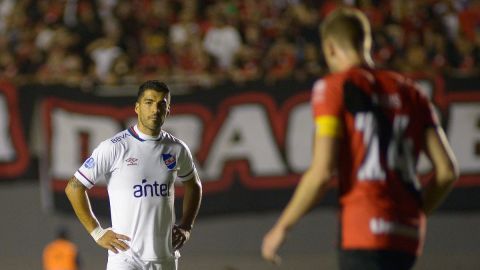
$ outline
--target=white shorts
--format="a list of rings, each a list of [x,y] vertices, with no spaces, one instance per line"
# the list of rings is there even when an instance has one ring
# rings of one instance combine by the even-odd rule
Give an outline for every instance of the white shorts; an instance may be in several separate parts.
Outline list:
[[[178,264],[178,259],[174,259],[160,263],[159,262],[143,261],[136,260],[129,256],[124,254],[118,254],[114,256],[108,256],[108,261],[107,265],[106,270],[177,270]]]

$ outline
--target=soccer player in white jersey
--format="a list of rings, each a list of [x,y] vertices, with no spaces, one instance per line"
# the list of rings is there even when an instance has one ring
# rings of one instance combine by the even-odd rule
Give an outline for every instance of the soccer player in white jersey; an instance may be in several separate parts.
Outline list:
[[[139,119],[136,125],[127,129],[102,142],[69,181],[65,191],[79,220],[98,244],[109,251],[107,270],[177,270],[179,250],[188,239],[200,206],[202,194],[202,187],[188,147],[180,140],[163,130],[161,128],[170,110],[170,91],[164,83],[157,81],[146,81],[139,88],[135,109]],[[103,229],[92,211],[86,189],[95,185],[103,176],[106,180],[110,203],[112,228]],[[174,200],[174,180],[180,180],[185,188],[183,203],[183,213],[179,225],[175,225]]]

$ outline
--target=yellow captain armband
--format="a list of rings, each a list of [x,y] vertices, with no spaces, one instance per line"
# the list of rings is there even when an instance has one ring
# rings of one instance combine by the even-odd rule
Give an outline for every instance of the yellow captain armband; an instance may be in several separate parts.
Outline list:
[[[316,137],[317,136],[337,137],[341,137],[342,133],[341,123],[339,119],[337,117],[333,116],[323,115],[324,116],[319,116],[315,118]]]

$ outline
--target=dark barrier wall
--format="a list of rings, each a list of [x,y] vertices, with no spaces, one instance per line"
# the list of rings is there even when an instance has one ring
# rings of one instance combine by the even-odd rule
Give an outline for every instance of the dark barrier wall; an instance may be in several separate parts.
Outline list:
[[[313,127],[309,103],[311,82],[302,83],[284,82],[275,85],[253,84],[240,87],[228,85],[209,90],[201,90],[185,95],[174,95],[172,99],[172,111],[164,128],[188,144],[195,158],[203,183],[205,196],[201,211],[205,214],[229,213],[247,211],[258,211],[283,207],[291,195],[300,175],[308,166],[310,159]],[[99,143],[135,123],[136,117],[133,109],[135,97],[101,97],[63,86],[48,86],[31,85],[16,89],[5,82],[0,87],[0,147],[0,182],[8,182],[28,177],[41,179],[44,190],[44,204],[57,210],[70,210],[63,191],[67,181]],[[418,82],[437,105],[448,135],[461,166],[462,178],[445,205],[444,209],[475,209],[480,207],[480,197],[476,195],[479,190],[480,178],[480,92],[473,88],[446,91],[445,85],[452,84],[440,78],[429,80],[419,77]],[[89,190],[96,212],[108,214],[108,201],[105,187],[100,185]],[[422,158],[418,167],[422,175],[428,174],[431,166]],[[334,202],[335,191],[334,187],[323,203],[330,205]],[[37,151],[31,151],[32,142],[37,142]],[[182,191],[179,186],[176,196],[181,197]]]

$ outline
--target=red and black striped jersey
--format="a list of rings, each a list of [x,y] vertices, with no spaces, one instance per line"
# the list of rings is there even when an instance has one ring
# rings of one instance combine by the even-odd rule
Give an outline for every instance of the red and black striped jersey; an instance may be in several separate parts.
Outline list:
[[[341,236],[341,249],[381,249],[400,250],[415,254],[420,252],[423,244],[425,225],[425,218],[421,206],[420,185],[416,173],[417,160],[424,146],[425,131],[429,127],[437,125],[438,121],[431,104],[412,80],[400,74],[384,70],[356,67],[347,71],[329,75],[315,83],[311,99],[316,128],[317,136],[337,136],[340,141],[338,166]]]

